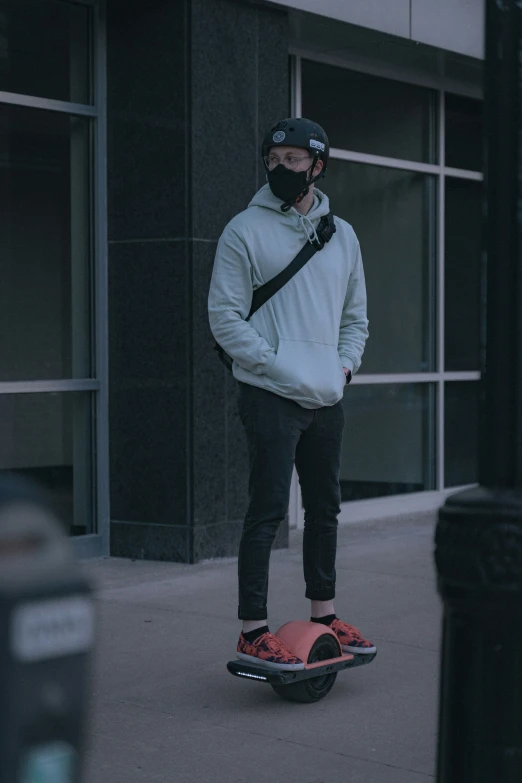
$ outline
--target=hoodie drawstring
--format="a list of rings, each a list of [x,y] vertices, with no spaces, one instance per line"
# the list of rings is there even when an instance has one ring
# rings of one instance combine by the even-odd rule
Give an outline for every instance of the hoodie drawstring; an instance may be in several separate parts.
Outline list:
[[[319,238],[317,234],[316,230],[311,220],[305,215],[299,214],[299,220],[301,227],[306,235],[307,239],[311,244],[315,241],[319,242]]]

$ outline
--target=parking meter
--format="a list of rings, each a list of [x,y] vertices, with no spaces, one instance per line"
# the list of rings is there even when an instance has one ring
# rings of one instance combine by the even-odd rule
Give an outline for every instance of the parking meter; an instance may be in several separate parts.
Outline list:
[[[80,778],[90,659],[94,637],[94,610],[92,590],[88,581],[80,572],[74,558],[71,544],[48,504],[32,485],[13,478],[0,479],[0,783],[80,783]]]

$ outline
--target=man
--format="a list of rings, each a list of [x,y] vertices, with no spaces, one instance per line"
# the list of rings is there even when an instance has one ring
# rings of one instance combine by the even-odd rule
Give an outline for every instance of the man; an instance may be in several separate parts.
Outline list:
[[[268,629],[267,596],[270,551],[277,529],[287,512],[294,463],[298,473],[305,512],[303,559],[306,597],[311,600],[311,621],[329,626],[339,638],[343,651],[354,653],[374,653],[376,648],[361,636],[359,631],[336,617],[334,608],[337,531],[340,497],[339,479],[344,415],[342,401],[344,387],[359,367],[368,333],[365,282],[358,240],[349,223],[335,217],[336,234],[300,271],[247,321],[254,290],[274,277],[291,262],[306,242],[316,242],[319,220],[330,212],[328,197],[313,186],[326,173],[329,150],[328,138],[321,126],[304,118],[279,121],[266,135],[261,149],[268,180],[246,209],[226,226],[218,244],[209,296],[209,319],[214,338],[233,360],[233,374],[239,382],[239,413],[246,432],[250,465],[249,504],[239,550],[239,618],[244,622],[236,651],[239,658],[284,670],[302,669],[305,665]]]

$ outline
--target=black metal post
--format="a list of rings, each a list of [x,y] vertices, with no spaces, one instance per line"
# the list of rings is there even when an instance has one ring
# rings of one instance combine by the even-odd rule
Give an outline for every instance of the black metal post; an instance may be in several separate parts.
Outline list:
[[[481,427],[480,488],[451,497],[440,511],[436,535],[436,558],[439,591],[444,603],[437,782],[446,783],[522,783],[522,245],[522,0],[486,0],[485,131],[485,248],[486,272]]]

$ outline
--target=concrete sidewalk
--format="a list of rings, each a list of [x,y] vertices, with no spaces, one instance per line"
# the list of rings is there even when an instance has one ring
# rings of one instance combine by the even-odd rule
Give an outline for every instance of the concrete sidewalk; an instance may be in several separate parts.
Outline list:
[[[100,621],[88,761],[83,783],[262,783],[423,783],[434,778],[441,604],[436,593],[432,558],[435,515],[341,528],[339,537],[337,614],[356,625],[378,645],[378,656],[372,665],[340,674],[330,695],[316,704],[303,705],[281,701],[268,685],[240,680],[229,675],[224,664],[234,656],[239,626],[236,613],[236,561],[229,560],[190,566],[105,559],[86,566],[99,584]],[[303,590],[299,534],[293,534],[290,549],[272,554],[269,606],[272,630],[290,619],[307,619],[309,608]]]

